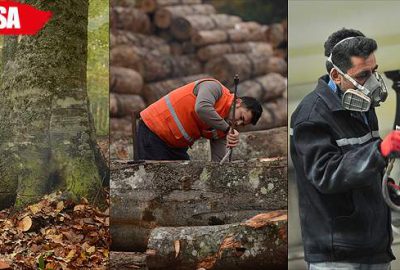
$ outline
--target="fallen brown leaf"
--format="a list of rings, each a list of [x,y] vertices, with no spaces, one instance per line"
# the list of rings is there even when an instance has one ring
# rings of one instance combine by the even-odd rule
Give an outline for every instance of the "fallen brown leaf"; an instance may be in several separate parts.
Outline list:
[[[89,204],[88,200],[87,199],[83,197],[82,199],[81,197],[81,203],[86,205]]]
[[[0,263],[1,269],[37,269],[38,258],[42,258],[46,270],[83,269],[107,269],[109,253],[108,249],[110,238],[108,227],[108,215],[97,208],[87,203],[85,199],[78,205],[69,200],[65,201],[59,192],[45,196],[39,203],[30,205],[18,212],[12,212],[13,208],[0,211],[0,252],[1,256]]]
[[[73,259],[76,253],[76,250],[72,249],[68,254],[66,258],[67,263],[68,262],[72,260],[72,257]]]
[[[31,228],[32,224],[32,220],[29,216],[25,216],[21,221],[19,221],[17,226],[18,228],[19,229],[24,232],[28,231]]]
[[[64,206],[64,203],[65,202],[61,201],[57,203],[56,209],[59,211],[63,210]]]
[[[177,258],[179,254],[180,250],[180,242],[179,240],[175,240],[174,242],[175,254],[175,258]]]
[[[74,211],[84,211],[86,206],[87,205],[79,204],[81,205],[77,205],[74,207]]]
[[[42,205],[40,204],[36,204],[28,206],[29,209],[32,213],[34,215],[41,211],[42,207]]]
[[[47,269],[45,270],[50,269],[59,269],[57,266],[57,264],[53,262],[48,262],[45,267]]]
[[[7,263],[6,262],[0,261],[0,269],[11,269],[10,265]]]
[[[90,254],[94,253],[96,249],[95,246],[90,246],[90,247],[86,249],[86,252]]]

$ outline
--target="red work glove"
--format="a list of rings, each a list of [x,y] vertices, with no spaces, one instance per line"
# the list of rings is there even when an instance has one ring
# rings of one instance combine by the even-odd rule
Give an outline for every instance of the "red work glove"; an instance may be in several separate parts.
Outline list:
[[[400,154],[400,130],[395,130],[391,132],[383,139],[383,140],[380,145],[380,151],[383,156],[386,157],[391,154],[393,153],[397,153]]]

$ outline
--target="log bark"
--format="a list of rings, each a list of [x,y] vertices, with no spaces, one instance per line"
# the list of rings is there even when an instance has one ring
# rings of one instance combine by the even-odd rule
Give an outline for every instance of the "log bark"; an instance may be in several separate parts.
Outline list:
[[[176,56],[162,55],[161,57],[153,54],[147,54],[143,61],[145,65],[144,72],[144,77],[147,82],[162,80],[168,78],[175,78],[198,74],[202,73],[202,65],[198,59],[193,55],[181,55]]]
[[[239,29],[246,30],[250,32],[260,31],[263,27],[263,26],[256,22],[252,21],[248,21],[246,22],[242,22],[235,24],[235,29]]]
[[[264,33],[266,27],[261,27],[259,30],[251,31],[247,29],[233,29],[223,30],[217,29],[219,30],[200,31],[193,33],[191,39],[192,43],[196,46],[202,46],[219,43],[230,42],[234,42],[257,41],[265,41],[265,31]]]
[[[173,55],[191,54],[195,54],[197,49],[190,41],[178,42],[172,41],[174,42],[169,43],[172,56]]]
[[[145,249],[150,230],[157,226],[193,226],[223,224],[237,222],[254,215],[255,212],[285,209],[287,204],[287,159],[277,159],[277,160],[229,163],[222,166],[217,163],[199,161],[183,162],[149,162],[142,164],[124,165],[114,166],[112,171],[111,196],[111,221],[113,225],[111,229],[113,250],[130,250],[139,251]]]
[[[121,67],[114,67],[110,66],[110,75],[111,79],[110,84],[110,91],[113,92],[123,94],[134,94],[139,95],[142,93],[143,83],[143,79],[141,75],[135,70]]]
[[[267,43],[263,42],[244,42],[242,43],[228,43],[209,45],[199,49],[197,53],[198,58],[202,61],[207,61],[225,54],[240,53],[255,53],[262,54],[268,56],[273,56],[273,49],[271,45]]]
[[[228,40],[229,34],[228,36],[228,31],[224,30],[212,30],[210,31],[199,31],[193,34],[191,38],[192,43],[197,46],[204,46],[204,45],[220,43],[225,42]]]
[[[145,35],[138,33],[133,33],[129,31],[120,30],[116,30],[110,33],[110,43],[111,49],[120,45],[125,45],[134,46],[138,48],[145,48],[149,52],[157,52],[161,54],[170,54],[170,50],[169,46],[165,40],[156,36],[152,35]]]
[[[286,42],[288,39],[288,23],[287,19],[284,19],[281,23],[283,27],[284,31],[284,38]]]
[[[240,160],[244,161],[255,160],[261,158],[267,158],[287,156],[287,127],[280,127],[267,130],[247,132],[240,133],[240,144],[235,148],[232,156],[232,160]],[[130,119],[125,120],[125,118],[119,119],[111,118],[111,130],[113,139],[110,146],[110,153],[111,159],[126,159],[133,159],[132,148],[130,123]],[[191,159],[196,161],[200,160],[205,161],[210,161],[210,145],[209,140],[204,139],[200,139],[187,151]],[[119,121],[124,123],[119,126],[120,130],[115,130],[115,125],[114,120]],[[129,128],[125,126],[129,124]]]
[[[249,80],[243,82],[238,85],[238,96],[249,96],[253,97],[262,102],[266,102],[270,100],[278,98],[282,96],[287,87],[287,79],[281,75],[277,73],[269,73],[269,74]]]
[[[287,64],[284,59],[257,53],[250,53],[246,54],[228,54],[213,60],[210,60],[205,66],[205,72],[210,74],[228,87],[234,86],[232,78],[234,74],[240,74],[240,78],[242,81],[272,72],[283,74],[287,74]]]
[[[110,56],[110,65],[118,67],[123,67],[135,70],[143,76],[144,72],[144,64],[142,60],[143,56],[146,53],[135,46],[125,45],[121,45],[115,47],[111,49]]]
[[[274,56],[268,62],[268,64],[267,73],[272,72],[278,73],[284,76],[285,77],[287,77],[287,72],[288,66],[287,68],[287,63],[286,59],[280,57]]]
[[[144,87],[143,94],[145,100],[148,105],[153,103],[167,94],[173,90],[182,86],[188,83],[195,81],[199,79],[210,77],[209,75],[205,74],[200,74],[184,77],[176,78],[148,84]]]
[[[125,30],[136,33],[148,34],[152,34],[152,25],[150,19],[148,15],[142,11],[138,9],[130,7],[122,7],[118,6],[111,9],[111,15],[110,21],[112,30],[120,29]]]
[[[150,13],[152,13],[156,11],[156,9],[161,8],[165,6],[176,5],[190,5],[201,4],[203,0],[142,0],[140,8],[145,12]]]
[[[243,128],[238,128],[238,130],[243,132],[269,129],[277,127],[287,126],[287,98],[281,97],[282,98],[275,99],[263,104],[263,112],[259,120],[255,126],[251,125],[246,126]]]
[[[110,3],[110,7],[115,7],[119,6],[126,7],[135,7],[136,5],[136,0],[111,0]]]
[[[172,34],[176,39],[181,40],[185,40],[190,39],[192,35],[198,31],[205,30],[225,29],[234,28],[235,24],[241,22],[241,18],[237,16],[233,16],[224,14],[212,14],[210,15],[190,15],[177,17],[173,18],[172,22],[170,26],[170,30]]]
[[[145,108],[146,106],[141,96],[137,95],[131,95],[119,94],[111,93],[110,96],[110,116],[115,117],[121,117],[129,115],[133,112],[139,112]]]
[[[129,139],[132,135],[132,128],[131,124],[132,124],[130,116],[122,118],[120,118],[110,117],[110,137],[115,138],[119,138],[123,137],[125,138],[129,137]],[[129,147],[130,144],[126,146]]]
[[[261,28],[259,29],[247,30],[243,32],[243,30],[239,28],[239,29],[228,30],[229,38],[232,41],[240,42],[243,41],[266,41],[265,38],[265,34],[264,36],[265,30],[269,27],[267,26],[261,26]],[[248,33],[244,36],[243,33]]]
[[[122,45],[111,49],[111,65],[121,67],[131,68],[139,72],[143,77],[146,82],[161,80],[168,78],[173,78],[187,76],[202,73],[202,63],[193,55],[164,55],[157,51],[149,52],[142,48],[133,47],[133,46]]]
[[[165,29],[169,27],[174,17],[190,15],[196,14],[201,15],[207,15],[216,13],[214,6],[207,4],[202,4],[198,5],[184,5],[168,6],[157,10],[154,17],[154,22],[156,26],[160,28]]]
[[[247,161],[262,158],[283,157],[287,156],[287,127],[280,127],[267,130],[247,132],[240,133],[240,141],[238,146],[234,150],[232,156],[232,160],[242,160]],[[204,139],[196,142],[188,152],[190,156],[191,160],[201,160],[210,161],[210,144],[208,140]]]
[[[267,42],[271,43],[275,49],[276,48],[277,48],[280,43],[286,40],[287,40],[287,33],[285,33],[285,29],[282,23],[274,23],[276,24],[271,24],[265,32]]]
[[[130,252],[119,252],[111,251],[110,254],[110,269],[113,270],[130,270],[134,269],[139,270],[148,270],[146,262],[146,256],[144,253]]]
[[[151,269],[166,269],[187,270],[203,268],[208,270],[227,269],[233,270],[246,269],[259,270],[270,269],[287,269],[287,211],[275,211],[258,215],[244,222],[240,223],[218,226],[183,227],[177,228],[162,227],[154,229],[151,233],[148,246],[146,253],[147,257],[147,266]]]

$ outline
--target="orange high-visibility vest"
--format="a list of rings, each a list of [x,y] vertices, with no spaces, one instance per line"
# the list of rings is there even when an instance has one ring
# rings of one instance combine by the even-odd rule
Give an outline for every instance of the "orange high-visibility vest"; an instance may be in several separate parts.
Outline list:
[[[218,82],[222,87],[222,96],[218,99],[214,105],[216,112],[224,119],[229,116],[230,109],[234,96],[229,90],[218,81],[214,79],[203,79],[188,84],[174,90],[148,107],[140,113],[142,119],[148,128],[171,147],[181,148],[191,146],[195,141],[201,137],[218,139],[227,136],[223,131],[217,130],[213,130],[200,119],[195,111],[196,96],[193,91],[197,84],[203,81],[210,80]]]

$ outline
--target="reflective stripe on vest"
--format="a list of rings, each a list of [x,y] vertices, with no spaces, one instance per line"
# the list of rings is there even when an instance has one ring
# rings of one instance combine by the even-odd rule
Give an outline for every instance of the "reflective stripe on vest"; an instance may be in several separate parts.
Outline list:
[[[341,147],[344,146],[350,145],[363,144],[367,142],[373,138],[379,138],[379,131],[372,131],[371,133],[367,133],[367,134],[361,137],[349,138],[345,138],[337,140],[336,141],[337,145]]]
[[[193,138],[191,138],[185,130],[174,109],[172,105],[170,100],[169,95],[166,95],[165,98],[167,106],[173,118],[175,123],[177,126],[179,130],[185,139],[191,143],[194,141]]]

